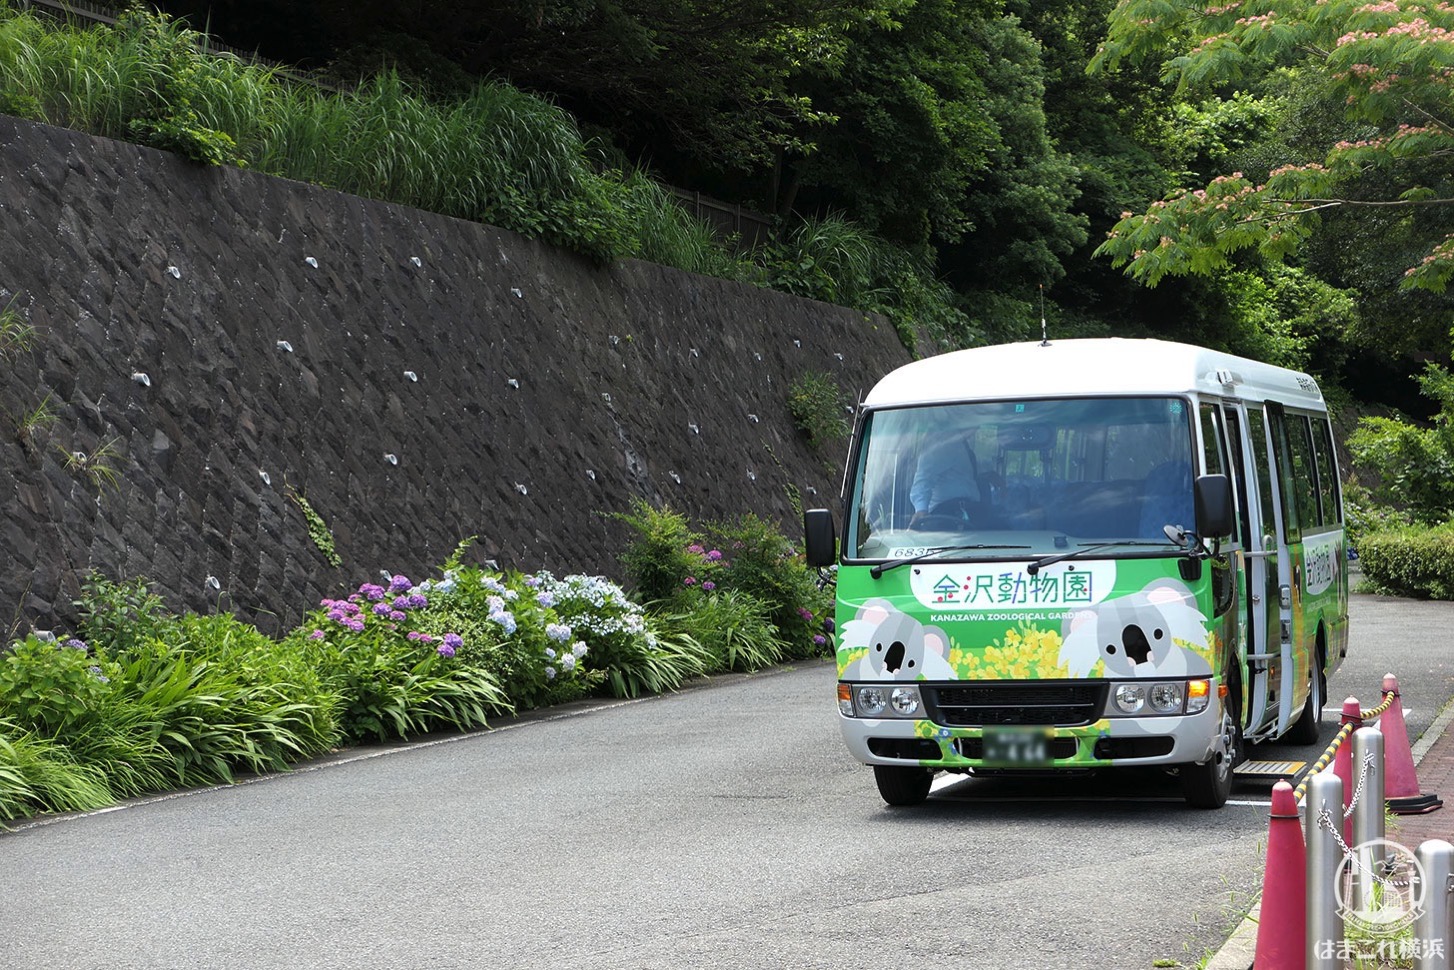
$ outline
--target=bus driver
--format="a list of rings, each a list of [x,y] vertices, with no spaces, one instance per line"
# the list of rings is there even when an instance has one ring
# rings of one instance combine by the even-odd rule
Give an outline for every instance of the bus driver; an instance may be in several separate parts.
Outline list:
[[[914,511],[908,527],[917,529],[930,516],[952,518],[967,522],[973,506],[981,500],[977,462],[971,441],[973,430],[955,432],[947,441],[929,447],[919,458],[909,496]]]

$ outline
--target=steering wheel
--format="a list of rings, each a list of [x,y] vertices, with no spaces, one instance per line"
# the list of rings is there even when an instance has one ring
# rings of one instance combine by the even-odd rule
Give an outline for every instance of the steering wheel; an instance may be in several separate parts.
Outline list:
[[[915,517],[908,527],[917,531],[952,531],[961,530],[969,524],[978,510],[974,501],[963,497],[957,497],[938,503],[922,514]]]
[[[976,501],[963,497],[955,497],[936,504],[927,511],[927,516],[944,517],[951,517],[966,523],[978,509]]]

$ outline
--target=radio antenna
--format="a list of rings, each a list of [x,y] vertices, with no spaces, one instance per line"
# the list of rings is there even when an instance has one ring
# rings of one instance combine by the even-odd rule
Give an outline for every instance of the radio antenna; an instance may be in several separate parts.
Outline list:
[[[1050,344],[1048,337],[1048,330],[1045,312],[1045,308],[1044,285],[1039,284],[1041,311],[1042,341],[1041,346],[1047,348]]]

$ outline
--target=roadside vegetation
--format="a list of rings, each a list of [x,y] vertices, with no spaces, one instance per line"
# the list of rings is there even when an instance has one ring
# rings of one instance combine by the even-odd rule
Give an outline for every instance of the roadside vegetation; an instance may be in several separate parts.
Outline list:
[[[0,0],[0,112],[170,151],[202,164],[234,166],[496,226],[567,248],[601,262],[638,258],[887,315],[911,344],[917,328],[947,346],[970,343],[977,335],[949,289],[924,260],[836,214],[787,224],[777,240],[743,252],[686,212],[657,181],[638,168],[612,165],[599,144],[583,138],[573,117],[546,99],[490,79],[443,98],[388,68],[345,90],[306,83],[231,55],[203,52],[200,35],[165,16],[133,8],[115,26],[72,27],[38,17]]]
[[[341,598],[323,600],[286,636],[272,638],[229,614],[175,614],[139,579],[88,578],[78,605],[82,621],[71,634],[32,634],[0,653],[0,820],[102,807],[122,798],[177,788],[231,783],[239,773],[272,772],[340,747],[435,732],[481,730],[493,718],[592,696],[633,697],[675,690],[694,678],[830,654],[831,603],[788,540],[756,516],[696,528],[677,512],[641,505],[625,518],[636,537],[622,556],[634,593],[601,576],[514,572],[468,561],[468,540],[430,578],[384,575]]]
[[[0,113],[136,142],[204,164],[242,168],[498,226],[606,262],[634,257],[887,315],[908,345],[947,348],[1038,335],[1044,285],[1060,285],[1047,310],[1057,336],[1116,333],[1188,340],[1311,371],[1332,389],[1367,361],[1445,360],[1450,353],[1448,281],[1454,274],[1445,96],[1447,9],[1327,4],[1302,36],[1228,8],[1164,18],[1146,2],[779,4],[769,36],[749,37],[747,22],[714,23],[717,7],[686,0],[668,24],[650,4],[532,4],[478,20],[518,31],[499,76],[528,80],[530,90],[462,69],[447,46],[462,27],[455,4],[411,5],[423,52],[401,41],[340,87],[303,83],[272,68],[202,51],[197,34],[163,15],[132,10],[114,28],[61,25],[0,0]],[[316,606],[296,630],[274,639],[230,616],[174,615],[140,578],[91,577],[79,605],[82,625],[62,636],[30,635],[0,655],[0,818],[91,808],[145,792],[230,781],[239,772],[273,771],[347,744],[484,726],[490,718],[589,696],[633,696],[676,689],[689,679],[829,653],[828,601],[786,538],[755,517],[704,526],[644,505],[626,516],[636,539],[622,554],[625,587],[602,577],[515,572],[469,561],[465,545],[431,577],[385,576]],[[1348,443],[1362,481],[1348,481],[1350,530],[1373,588],[1412,596],[1454,596],[1454,377],[1430,365],[1420,381],[1432,420],[1366,419]],[[627,159],[652,158],[679,175],[700,175],[723,196],[777,213],[773,239],[746,251],[686,214],[652,172]],[[815,443],[842,436],[831,388],[808,374],[793,390],[794,419]],[[34,335],[9,305],[0,309],[0,358],[26,349]],[[70,455],[97,488],[115,482],[105,442]],[[369,37],[338,37],[332,81],[367,60]],[[55,419],[48,401],[12,420],[23,443]],[[658,33],[650,59],[626,41],[645,23]],[[354,5],[325,0],[317,16],[344,22]],[[325,556],[332,547],[326,523],[310,517],[310,533]],[[1302,9],[1273,1],[1283,23]]]

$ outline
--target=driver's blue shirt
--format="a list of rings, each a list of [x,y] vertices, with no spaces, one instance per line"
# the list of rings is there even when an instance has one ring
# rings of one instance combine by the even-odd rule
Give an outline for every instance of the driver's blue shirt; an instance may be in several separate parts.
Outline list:
[[[915,512],[926,512],[948,501],[956,499],[979,501],[980,493],[977,478],[977,464],[968,440],[959,436],[933,447],[920,457],[910,489],[910,501]]]

